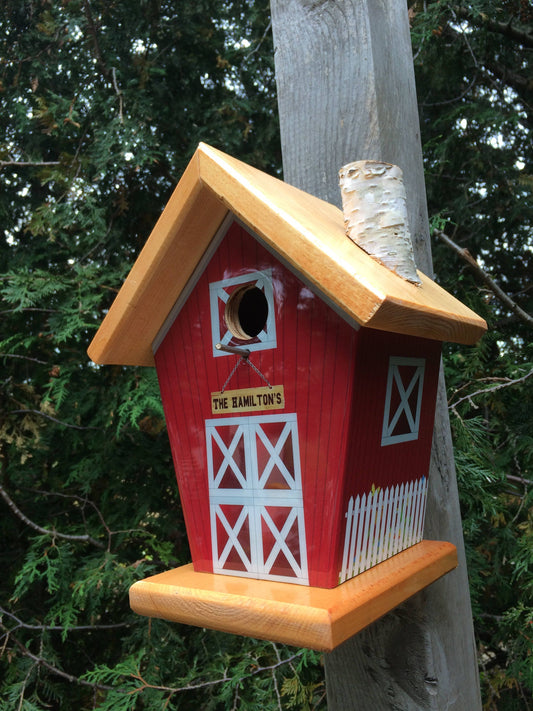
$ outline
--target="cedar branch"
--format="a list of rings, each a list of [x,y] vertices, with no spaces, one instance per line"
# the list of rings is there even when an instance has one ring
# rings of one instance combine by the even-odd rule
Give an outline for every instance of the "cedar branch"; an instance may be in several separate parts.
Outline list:
[[[533,80],[529,77],[520,75],[516,72],[493,61],[487,61],[485,64],[487,70],[500,80],[514,89],[519,95],[523,92],[529,92],[533,91]]]
[[[452,249],[473,268],[476,273],[483,281],[498,299],[503,304],[522,321],[529,326],[533,326],[533,317],[522,309],[518,304],[501,289],[498,285],[480,266],[477,261],[466,248],[462,248],[441,230],[435,230],[436,236],[443,242]]]
[[[82,631],[105,630],[128,627],[129,627],[133,624],[128,622],[109,624],[81,625],[66,626],[50,625],[34,625],[26,623],[15,615],[7,610],[0,606],[0,615],[5,615],[11,619],[16,623],[16,627],[10,629],[6,634],[12,633],[14,629],[22,628],[28,630],[51,631]]]
[[[80,534],[80,535],[60,533],[54,529],[48,529],[40,526],[29,519],[17,506],[8,494],[0,483],[0,494],[8,506],[18,519],[33,529],[42,534],[51,536],[55,538],[77,542],[86,542],[91,544],[98,548],[106,548],[103,544],[87,534]]]
[[[82,504],[81,511],[87,505],[93,509],[97,515],[103,527],[107,532],[109,540],[107,550],[110,551],[111,537],[117,533],[136,532],[141,529],[130,529],[127,531],[111,531],[104,518],[102,513],[93,501],[87,498],[73,494],[66,494],[62,492],[53,492],[36,489],[29,489],[42,496],[53,497],[57,497],[71,499]]]
[[[88,30],[92,39],[94,54],[102,75],[105,80],[109,80],[109,71],[103,59],[99,43],[97,30],[89,0],[84,0],[83,4],[87,23]]]
[[[146,681],[139,672],[137,675],[133,675],[133,678],[140,682],[140,685],[130,693],[138,693],[148,689],[165,692],[173,694],[185,691],[192,691],[210,686],[226,683],[232,679],[227,674],[228,669],[225,668],[223,676],[217,679],[205,681],[201,680],[196,682],[194,681],[181,687],[174,687],[152,684]],[[270,665],[263,666],[258,664],[247,674],[241,676],[240,680],[249,679],[265,672],[271,672],[285,665],[292,666],[292,662],[301,657],[304,650],[300,650],[285,659],[281,658],[276,662]]]
[[[9,167],[34,167],[53,166],[57,166],[61,164],[60,161],[19,161],[12,160],[8,161],[0,161],[0,168]]]
[[[39,359],[23,355],[8,353],[0,353],[0,358],[10,358],[26,360],[32,362],[44,365],[50,365],[45,361]]]
[[[478,72],[481,72],[486,79],[493,84],[495,90],[501,93],[503,83],[514,89],[521,98],[525,105],[529,108],[529,104],[524,100],[524,94],[532,91],[533,87],[533,83],[529,77],[526,77],[494,61],[479,61],[469,41],[467,33],[463,29],[458,30],[454,25],[448,24],[443,32],[453,40],[460,39],[464,42],[472,58],[476,72],[474,78],[468,88],[466,93],[476,84],[478,76]],[[434,104],[430,103],[423,105],[435,105],[452,103],[458,99],[454,98],[444,102],[439,102]],[[456,11],[452,10],[455,19],[460,19]]]
[[[33,414],[38,415],[44,417],[44,418],[68,428],[79,430],[102,430],[103,428],[96,427],[90,426],[80,426],[65,422],[54,417],[46,413],[39,410],[31,409],[18,409],[10,411],[11,414]]]
[[[36,665],[43,667],[52,673],[68,681],[92,688],[92,689],[114,691],[121,693],[128,693],[124,690],[108,685],[93,683],[85,680],[63,671],[49,662],[45,659],[30,652],[25,644],[12,635],[8,635],[15,644],[23,655],[33,660]],[[9,634],[9,630],[2,624],[0,627]]]
[[[533,47],[533,34],[529,31],[523,30],[512,25],[514,17],[512,15],[507,22],[501,22],[494,20],[486,14],[479,13],[475,15],[465,7],[456,7],[455,14],[460,18],[465,20],[471,24],[480,28],[485,28],[493,32],[496,32],[516,41],[526,47]]]
[[[461,403],[468,400],[473,406],[472,398],[481,395],[499,390],[523,382],[532,376],[533,376],[533,368],[530,371],[521,377],[515,379],[505,378],[500,379],[503,381],[496,385],[486,388],[479,389],[476,391],[460,398],[454,402],[449,404],[449,408],[457,414],[456,407]]]

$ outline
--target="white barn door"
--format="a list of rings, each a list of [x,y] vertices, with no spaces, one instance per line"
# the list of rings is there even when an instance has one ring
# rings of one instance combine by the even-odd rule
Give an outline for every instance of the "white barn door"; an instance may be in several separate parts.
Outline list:
[[[281,415],[212,419],[206,421],[206,435],[213,565],[214,572],[256,578],[308,584],[304,516],[296,414]]]

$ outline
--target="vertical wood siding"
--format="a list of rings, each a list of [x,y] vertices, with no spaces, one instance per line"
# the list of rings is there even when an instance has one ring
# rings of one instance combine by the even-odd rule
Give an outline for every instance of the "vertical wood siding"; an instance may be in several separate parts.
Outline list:
[[[209,284],[243,274],[271,269],[273,277],[277,347],[251,353],[250,360],[273,385],[284,385],[285,407],[280,413],[296,413],[298,421],[309,579],[309,585],[332,587],[338,583],[338,530],[343,512],[344,468],[349,440],[355,347],[358,333],[351,327],[239,225],[233,223],[155,354],[156,364],[193,561],[197,570],[212,571],[205,421],[217,416],[211,412],[211,392],[220,391],[238,360],[238,356],[212,357],[209,293]],[[264,382],[250,367],[238,367],[227,388],[236,389],[264,386]]]
[[[297,414],[310,586],[334,587],[338,582],[344,543],[344,516],[350,497],[378,488],[387,489],[426,476],[428,471],[441,343],[368,329],[354,330],[241,226],[233,222],[155,354],[161,392],[193,560],[197,570],[212,571],[211,536],[205,422],[217,416],[211,412],[211,392],[220,392],[238,361],[238,355],[213,356],[209,284],[260,271],[272,271],[277,347],[251,352],[250,360],[273,386],[284,386],[285,408],[278,412]],[[423,358],[425,365],[418,438],[382,446],[382,433],[390,358]],[[264,381],[251,367],[239,366],[227,384],[229,390],[264,386]]]

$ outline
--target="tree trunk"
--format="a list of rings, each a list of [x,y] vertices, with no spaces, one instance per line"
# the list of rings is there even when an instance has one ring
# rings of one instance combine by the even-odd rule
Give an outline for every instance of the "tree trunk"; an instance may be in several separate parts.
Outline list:
[[[339,206],[341,202],[337,172],[345,164],[359,160],[380,160],[398,165],[403,170],[410,228],[418,267],[431,276],[431,253],[413,67],[406,0],[271,0],[284,175],[286,181]],[[475,711],[481,706],[466,565],[444,383],[441,376],[433,443],[425,537],[452,541],[458,549],[460,567],[326,656],[325,662],[329,709],[367,709]]]

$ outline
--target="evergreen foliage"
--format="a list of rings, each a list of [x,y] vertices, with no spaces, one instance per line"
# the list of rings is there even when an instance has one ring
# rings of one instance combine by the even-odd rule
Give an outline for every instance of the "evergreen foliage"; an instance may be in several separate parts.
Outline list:
[[[272,46],[267,0],[200,0],[190,3],[162,0],[5,0],[0,9],[0,212],[3,235],[0,250],[0,495],[0,564],[0,711],[57,709],[326,708],[320,654],[139,617],[129,612],[127,590],[135,580],[190,560],[155,374],[148,368],[97,367],[88,361],[86,348],[200,139],[275,175],[281,173]],[[412,3],[410,10],[437,280],[489,320],[490,332],[475,349],[448,347],[445,360],[485,704],[488,710],[533,709],[532,446],[533,433],[531,328],[532,296],[533,147],[530,136],[533,100],[530,57],[533,44],[533,8],[520,0],[477,0],[464,4],[438,1]],[[475,270],[437,236],[443,233],[469,252],[520,309],[504,305]]]

